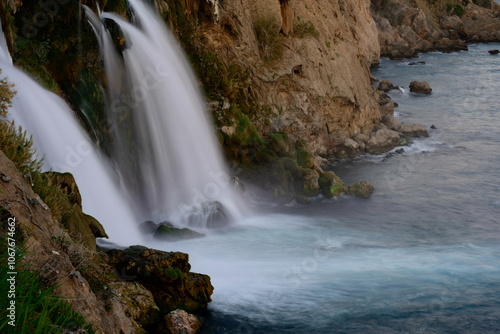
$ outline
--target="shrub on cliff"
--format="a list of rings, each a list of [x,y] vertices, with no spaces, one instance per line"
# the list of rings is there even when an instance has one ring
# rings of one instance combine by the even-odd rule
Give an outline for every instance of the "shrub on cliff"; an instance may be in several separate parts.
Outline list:
[[[282,56],[283,52],[283,44],[282,37],[280,34],[281,25],[276,17],[270,14],[262,17],[258,19],[254,22],[254,28],[261,53],[261,55],[265,62],[270,62],[278,60]]]

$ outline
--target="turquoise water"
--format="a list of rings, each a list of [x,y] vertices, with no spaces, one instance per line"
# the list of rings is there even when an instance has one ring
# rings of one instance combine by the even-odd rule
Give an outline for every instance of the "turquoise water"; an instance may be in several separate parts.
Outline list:
[[[373,75],[404,87],[404,92],[391,94],[400,107],[395,110],[403,122],[437,126],[428,138],[418,139],[402,154],[388,154],[380,156],[363,156],[355,160],[340,162],[331,167],[348,183],[369,179],[377,189],[369,201],[347,196],[330,200],[319,197],[310,205],[287,204],[282,206],[256,205],[257,214],[226,231],[209,234],[206,238],[174,244],[177,250],[189,252],[193,270],[211,275],[215,290],[209,312],[201,315],[205,323],[204,333],[498,333],[500,328],[500,118],[498,87],[500,76],[500,57],[490,56],[487,51],[500,45],[471,45],[469,52],[449,54],[434,53],[422,55],[418,60],[427,62],[425,66],[408,66],[409,61],[383,60]],[[420,96],[407,92],[411,80],[427,81],[434,90],[431,96]]]

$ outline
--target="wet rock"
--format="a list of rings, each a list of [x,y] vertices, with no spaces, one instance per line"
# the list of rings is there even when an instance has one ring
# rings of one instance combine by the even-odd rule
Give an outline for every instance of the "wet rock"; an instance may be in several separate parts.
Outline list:
[[[229,214],[222,204],[218,201],[204,201],[190,208],[190,209],[185,216],[186,225],[194,227],[213,228],[219,228],[224,227],[230,224],[231,220]]]
[[[386,114],[388,115],[386,115],[383,116],[381,122],[391,130],[398,131],[399,131],[400,127],[401,127],[401,123],[395,116]]]
[[[349,194],[359,197],[367,199],[369,199],[371,194],[374,192],[374,187],[367,181],[363,181],[358,183],[352,184],[348,187],[348,190]]]
[[[199,319],[183,310],[178,309],[171,312],[164,317],[164,324],[165,328],[164,333],[171,334],[195,334],[200,332],[202,325]]]
[[[151,292],[159,308],[167,311],[171,311],[181,307],[188,311],[193,311],[205,308],[211,300],[211,296],[213,291],[209,276],[190,272],[189,255],[179,252],[166,252],[152,249],[142,246],[132,246],[123,250],[113,249],[106,252],[109,257],[109,264],[115,268],[117,273],[122,279],[136,281],[140,283]]]
[[[387,92],[393,88],[394,87],[392,83],[390,81],[386,80],[381,80],[378,86],[378,90],[385,92]]]
[[[379,129],[379,130],[372,134],[370,138],[366,144],[366,151],[371,154],[381,154],[386,152],[394,148],[399,143],[400,139],[400,134],[397,132],[389,129],[383,124],[383,128]]]
[[[430,128],[433,129],[437,129],[437,128],[433,123]]]
[[[496,55],[500,53],[500,50],[496,49],[495,50],[491,50],[487,51],[490,53],[488,54],[495,55]]]
[[[410,62],[408,65],[412,66],[417,65],[424,65],[427,63],[424,61],[420,61],[416,62]]]
[[[232,176],[230,179],[231,184],[232,184],[234,189],[239,193],[242,194],[245,192],[245,185],[241,182],[239,178],[235,176]]]
[[[321,192],[325,197],[330,198],[338,196],[345,191],[345,187],[342,181],[333,171],[328,171],[323,173],[319,179],[319,185],[321,189]]]
[[[177,228],[170,224],[166,223],[161,223],[158,227],[154,235],[155,238],[166,241],[175,241],[198,238],[206,236],[202,233],[197,232],[188,228]]]
[[[400,132],[404,135],[406,136],[413,137],[429,137],[429,135],[427,130],[424,125],[412,124],[401,124],[399,131]]]
[[[295,201],[300,204],[311,204],[311,199],[305,196],[297,196],[296,198],[295,196]]]
[[[395,152],[399,154],[401,154],[405,152],[404,148],[399,148],[401,149],[397,149]]]
[[[432,90],[429,84],[426,82],[412,81],[410,84],[410,92],[418,93],[423,94],[431,94]]]

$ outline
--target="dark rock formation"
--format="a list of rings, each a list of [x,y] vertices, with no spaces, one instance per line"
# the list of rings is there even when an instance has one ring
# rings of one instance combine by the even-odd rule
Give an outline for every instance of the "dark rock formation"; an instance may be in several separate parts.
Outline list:
[[[163,310],[173,310],[180,308],[190,311],[206,308],[211,299],[210,297],[213,291],[209,276],[190,272],[189,258],[187,254],[178,252],[165,252],[148,248],[143,246],[132,246],[124,250],[113,249],[106,252],[110,257],[109,262],[123,279],[138,281],[152,293],[155,299],[156,304]]]
[[[198,238],[206,236],[202,233],[197,232],[188,228],[178,228],[169,223],[161,223],[154,234],[155,238],[166,241],[175,241]]]
[[[426,82],[412,81],[410,84],[409,89],[410,87],[410,92],[418,93],[427,95],[431,94],[432,90],[429,84]]]

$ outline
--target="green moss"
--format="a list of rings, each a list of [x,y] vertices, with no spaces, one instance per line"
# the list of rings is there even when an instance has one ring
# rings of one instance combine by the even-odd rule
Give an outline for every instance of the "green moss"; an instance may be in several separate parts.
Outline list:
[[[312,168],[314,165],[314,156],[309,152],[305,150],[301,149],[300,149],[296,151],[297,161],[297,162],[300,167],[307,168]]]
[[[331,171],[323,173],[320,177],[318,181],[322,193],[325,197],[329,198],[339,196],[343,192],[345,187],[341,179]]]

